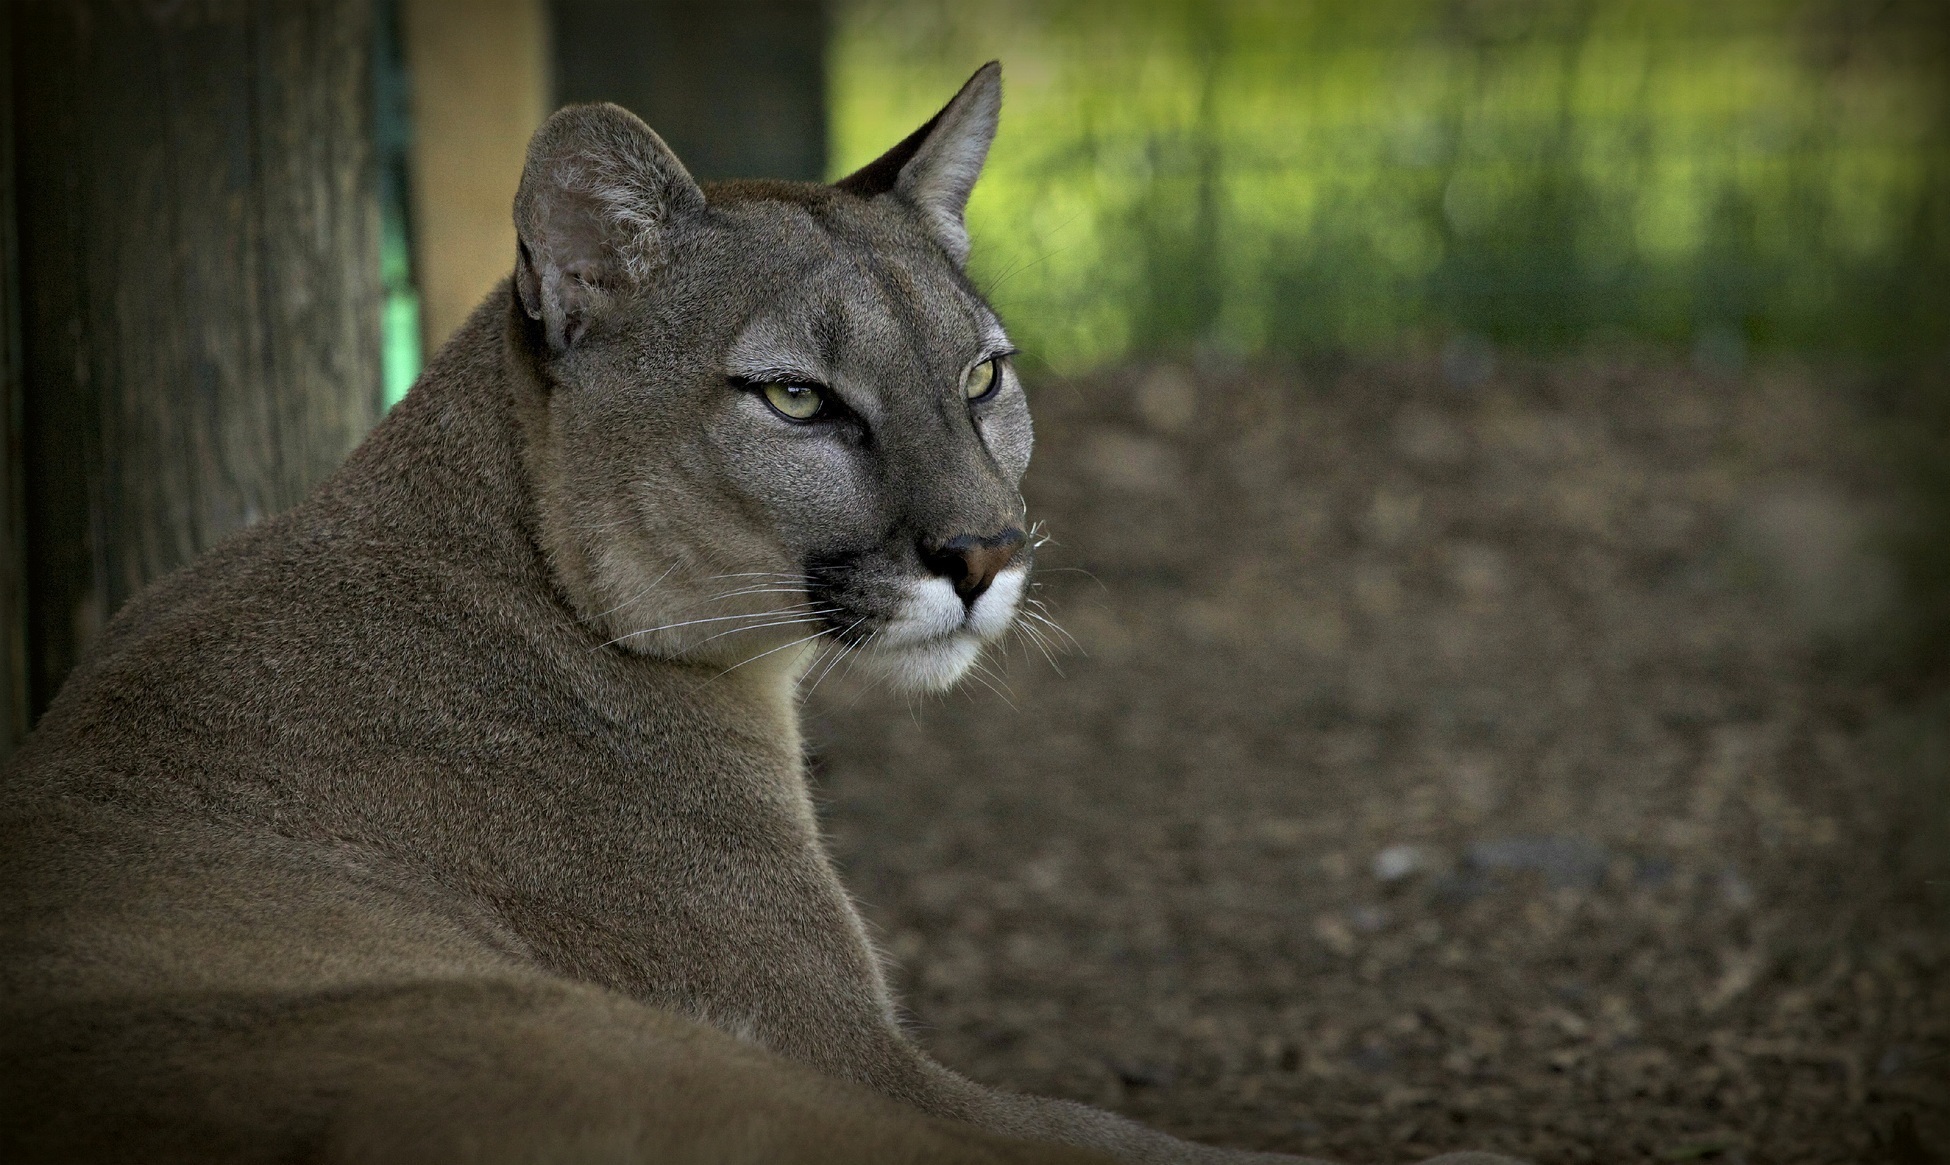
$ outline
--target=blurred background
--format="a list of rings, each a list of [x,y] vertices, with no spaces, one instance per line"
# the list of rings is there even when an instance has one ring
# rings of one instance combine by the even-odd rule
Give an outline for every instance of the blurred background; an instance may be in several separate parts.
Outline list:
[[[920,1039],[978,1078],[1109,1106],[1196,1138],[1375,1162],[1475,1146],[1557,1161],[1932,1162],[1950,1148],[1950,27],[1939,4],[1888,0],[1317,0],[960,0],[303,0],[91,1],[6,8],[5,273],[4,704],[15,741],[107,618],[141,584],[304,494],[410,386],[425,359],[511,267],[509,209],[528,133],[560,102],[612,99],[644,115],[701,177],[835,178],[868,161],[932,114],[981,61],[1004,61],[1003,127],[970,208],[974,274],[1017,338],[1040,437],[1026,493],[1055,539],[1039,551],[1041,620],[960,694],[908,703],[831,668],[808,701],[822,810],[837,856],[892,960]]]

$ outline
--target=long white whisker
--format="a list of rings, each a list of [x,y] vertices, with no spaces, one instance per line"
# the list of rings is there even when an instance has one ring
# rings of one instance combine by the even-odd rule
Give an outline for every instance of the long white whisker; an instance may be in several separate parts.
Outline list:
[[[825,616],[834,611],[810,612],[803,616],[731,628],[717,632],[698,641],[698,646],[727,635],[777,627],[801,625],[824,621]]]
[[[1076,637],[1060,623],[1038,611],[1029,611],[1025,608],[1021,616],[1031,622],[1042,624],[1063,638],[1070,644],[1076,644]]]
[[[977,662],[971,664],[967,674],[992,692],[1000,699],[1013,711],[1019,711],[1012,699],[986,677],[984,673],[991,674]]]
[[[814,673],[830,659],[835,661],[844,647],[843,642],[836,636],[827,643],[822,645],[799,678],[801,686],[799,694],[802,700],[811,696],[811,689],[804,686],[805,677]],[[816,680],[813,686],[818,684]]]
[[[1025,621],[1018,621],[1015,625],[1025,645],[1033,645],[1059,676],[1067,678],[1061,667],[1057,662],[1047,639],[1034,625]],[[1025,649],[1025,658],[1029,654]]]
[[[1037,645],[1052,668],[1062,675],[1062,670],[1056,656],[1062,649],[1040,630],[1026,622],[1021,625]]]
[[[885,628],[875,628],[857,646],[854,652],[846,658],[846,673],[849,677],[853,675],[858,661],[872,642]],[[848,708],[855,707],[867,691],[872,689],[878,681],[878,677],[869,672],[869,682],[857,690]]]
[[[1015,695],[1013,688],[1002,673],[979,657],[971,662],[971,670],[987,676],[1002,687],[1012,699]]]
[[[1047,627],[1067,641],[1071,648],[1086,656],[1088,653],[1074,636],[1053,619],[1044,614],[1025,608],[1021,613],[1029,618]]]
[[[834,638],[838,649],[816,678],[806,694],[808,698],[839,663],[846,659],[849,653],[855,650],[854,646],[847,643],[845,637],[867,620],[864,615],[853,624],[838,633]]]
[[[587,623],[614,613],[619,610],[637,601],[662,582],[676,569],[677,563],[673,562],[664,572],[629,598],[605,611],[600,612],[583,622]]]
[[[792,609],[790,607],[780,610],[737,614],[693,619],[643,629],[627,633],[599,646],[604,647],[610,646],[630,638],[695,625],[740,620],[763,619],[787,613]]]
[[[679,563],[673,562],[659,576],[619,603],[582,621],[588,623],[612,614],[638,601],[663,582],[676,570]],[[736,574],[707,576],[696,581],[704,582],[732,578],[766,578],[774,581],[794,584],[811,582],[805,575],[782,572],[741,572]],[[679,610],[688,610],[721,599],[748,593],[763,593],[757,589],[747,591],[733,591],[689,604]],[[805,588],[795,585],[780,588],[779,593],[794,593]]]
[[[703,577],[696,581],[714,581],[733,578],[766,578],[800,580],[805,580],[809,577],[802,572],[734,572]]]
[[[744,660],[713,676],[711,680],[716,680],[746,665],[781,651],[813,640],[832,633],[833,629],[829,627],[758,654]]]
[[[799,587],[766,585],[750,587],[716,594],[694,601],[681,609],[690,609],[731,598],[759,594],[805,594],[804,589]]]

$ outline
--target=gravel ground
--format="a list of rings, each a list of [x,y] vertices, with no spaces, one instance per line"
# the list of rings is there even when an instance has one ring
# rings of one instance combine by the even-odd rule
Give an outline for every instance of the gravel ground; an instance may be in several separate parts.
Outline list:
[[[826,821],[845,875],[879,930],[918,1033],[942,1060],[991,1083],[1094,1102],[1197,1139],[1379,1163],[1460,1147],[1497,1148],[1541,1161],[1934,1162],[1950,1156],[1950,948],[1925,867],[1945,805],[1918,782],[1933,722],[1852,678],[1849,652],[1890,594],[1890,573],[1869,550],[1887,495],[1830,378],[1792,366],[1728,375],[1647,353],[1496,368],[1468,351],[1450,359],[1196,373],[1165,365],[1075,381],[1031,377],[1040,440],[1027,494],[1056,540],[1042,548],[1039,595],[1081,647],[1051,664],[1027,642],[966,693],[908,703],[837,674],[814,695],[812,725]]]

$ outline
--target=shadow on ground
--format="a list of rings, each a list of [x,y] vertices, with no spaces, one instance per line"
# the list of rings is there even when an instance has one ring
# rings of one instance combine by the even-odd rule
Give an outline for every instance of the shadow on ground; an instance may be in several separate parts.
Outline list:
[[[1102,1104],[1195,1138],[1377,1162],[1475,1146],[1557,1161],[1929,1162],[1950,1149],[1950,952],[1923,866],[1931,804],[1911,780],[1922,735],[1852,670],[1847,646],[1873,629],[1892,584],[1873,548],[1888,493],[1829,382],[1793,367],[1736,375],[1615,352],[1602,361],[1460,370],[1433,360],[1209,376],[1166,367],[1033,388],[1040,441],[1027,492],[1050,532],[1038,594],[1083,648],[1051,664],[1028,642],[968,693],[909,704],[836,676],[815,695],[813,725],[827,823],[846,876],[879,930],[921,1038],[945,1061],[989,1082]]]

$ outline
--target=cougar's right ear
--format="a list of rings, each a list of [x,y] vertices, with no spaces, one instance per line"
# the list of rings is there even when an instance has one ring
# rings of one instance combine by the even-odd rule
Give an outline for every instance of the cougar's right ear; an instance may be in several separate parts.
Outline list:
[[[526,315],[542,322],[549,347],[558,354],[574,346],[591,320],[616,293],[635,284],[659,264],[664,232],[681,217],[701,213],[706,205],[701,189],[666,144],[637,117],[612,103],[564,107],[548,119],[532,138],[514,208],[518,247],[515,287]]]

